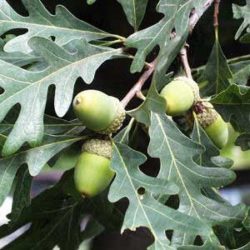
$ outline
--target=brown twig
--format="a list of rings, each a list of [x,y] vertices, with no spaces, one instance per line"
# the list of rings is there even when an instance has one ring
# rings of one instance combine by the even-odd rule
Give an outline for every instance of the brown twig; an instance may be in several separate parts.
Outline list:
[[[218,15],[219,17],[219,10],[220,0],[215,0],[214,5],[214,26],[216,29],[219,25],[219,20]]]
[[[148,79],[154,71],[155,69],[156,63],[156,59],[155,59],[148,65],[148,69],[145,71],[144,72],[139,79],[126,95],[122,100],[121,102],[124,107],[128,106],[127,105],[133,97],[137,95],[141,90],[144,84]]]
[[[196,9],[193,9],[189,22],[189,33],[193,33],[192,32],[194,28],[201,16],[211,5],[214,1],[221,1],[219,0],[207,0],[205,4],[204,3],[204,8],[202,12],[198,14],[195,10]],[[189,64],[187,53],[187,48],[186,43],[182,49],[181,48],[180,55],[181,60],[186,76],[191,79],[192,79],[192,72],[191,68]]]
[[[192,76],[192,71],[188,61],[187,51],[187,47],[186,45],[181,49],[180,54],[181,61],[185,72],[185,73],[188,78],[193,79]]]

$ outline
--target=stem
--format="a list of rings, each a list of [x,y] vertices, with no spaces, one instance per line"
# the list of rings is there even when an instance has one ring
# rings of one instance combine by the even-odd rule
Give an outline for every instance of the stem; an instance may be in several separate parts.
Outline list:
[[[119,40],[123,43],[126,39],[125,37],[115,34],[111,34],[111,37],[117,38]]]
[[[214,25],[215,29],[217,29],[219,25],[219,20],[218,18],[219,14],[219,10],[220,0],[215,0],[214,3]]]
[[[218,41],[219,39],[218,29],[219,25],[219,10],[220,0],[215,0],[214,5],[214,17],[213,15],[214,21],[213,21],[215,36],[215,40]]]
[[[203,13],[198,14],[195,10],[195,8],[192,12],[189,22],[189,33],[192,33],[193,30],[198,21],[204,12],[210,7],[214,0],[209,0],[207,0],[205,4],[204,3],[204,8],[202,12]],[[188,78],[193,79],[192,76],[192,71],[189,64],[187,53],[187,47],[185,44],[184,47],[181,49],[180,54],[181,61],[186,75]],[[215,0],[216,1],[221,1],[219,0]]]
[[[181,61],[185,72],[185,73],[188,78],[193,79],[192,76],[192,71],[189,64],[188,60],[187,51],[187,47],[186,45],[181,49],[180,54]]]
[[[122,41],[118,39],[119,40],[108,41],[101,44],[103,46],[110,46],[118,43],[122,43]]]
[[[139,79],[122,100],[121,102],[124,107],[126,107],[129,102],[130,102],[132,98],[138,94],[140,97],[140,92],[143,86],[148,79],[154,71],[156,66],[156,59],[154,59],[149,65],[147,70],[145,71],[144,72]]]

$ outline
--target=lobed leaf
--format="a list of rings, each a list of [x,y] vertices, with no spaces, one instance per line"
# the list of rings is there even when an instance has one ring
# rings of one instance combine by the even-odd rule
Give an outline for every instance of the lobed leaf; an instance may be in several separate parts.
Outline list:
[[[109,196],[108,197],[111,202],[115,202],[125,197],[129,200],[129,205],[126,211],[122,228],[122,232],[126,229],[134,230],[138,227],[147,227],[151,232],[154,238],[154,244],[148,249],[174,249],[165,235],[165,230],[179,230],[183,232],[187,231],[196,235],[209,235],[211,231],[208,226],[198,219],[187,215],[162,204],[154,198],[155,195],[164,194],[174,194],[179,191],[174,184],[166,180],[150,177],[144,174],[140,171],[139,167],[146,159],[144,155],[136,151],[125,145],[116,142],[113,147],[111,166],[116,173],[116,176],[110,188]]]
[[[173,61],[176,55],[180,51],[177,51],[176,47],[180,48],[184,43],[187,37],[187,33],[189,29],[189,15],[194,8],[197,12],[200,15],[204,9],[205,0],[177,0],[160,0],[157,7],[157,11],[165,16],[159,21],[159,22],[147,28],[133,34],[126,40],[125,45],[128,47],[132,47],[138,49],[131,67],[131,71],[132,73],[141,71],[144,65],[145,60],[147,56],[152,50],[158,46],[160,47],[160,55],[161,67],[165,69],[160,71],[165,71],[166,67]],[[171,38],[171,33],[175,30],[176,36],[175,40]],[[165,59],[163,58],[165,53]]]
[[[87,83],[92,83],[96,71],[100,66],[105,61],[121,54],[121,50],[94,46],[90,45],[85,40],[74,40],[75,49],[75,53],[69,52],[62,48],[58,47],[55,43],[43,38],[32,38],[30,42],[31,47],[38,53],[51,65],[42,71],[28,71],[2,61],[0,61],[0,86],[4,91],[0,96],[0,106],[1,112],[0,117],[0,121],[3,121],[5,117],[13,106],[19,104],[21,108],[19,115],[11,132],[7,139],[2,151],[3,155],[9,155],[15,152],[21,147],[24,142],[28,142],[32,146],[36,146],[42,141],[44,130],[43,119],[48,91],[48,88],[52,85],[56,86],[54,103],[56,114],[60,117],[65,115],[71,104],[75,81],[80,77]]]
[[[0,0],[0,35],[1,35],[10,30],[17,29],[24,29],[28,31],[26,33],[10,40],[4,47],[5,51],[10,52],[15,52],[17,51],[25,53],[29,53],[32,49],[27,42],[33,37],[38,37],[48,38],[55,37],[55,41],[60,47],[75,39],[83,38],[87,41],[90,41],[104,38],[112,35],[97,28],[85,22],[78,19],[69,12],[64,6],[58,5],[56,8],[55,15],[51,15],[40,0],[22,0],[23,3],[26,9],[29,13],[29,16],[25,17],[18,14],[10,5],[6,0]]]
[[[231,80],[232,82],[233,75],[228,64],[225,56],[218,40],[216,40],[213,47],[207,63],[204,71],[203,74],[199,80],[200,81],[206,81],[206,85],[204,89],[202,91],[203,95],[205,95],[209,96],[210,95],[217,94],[224,90],[229,86],[231,85]]]
[[[228,204],[219,202],[205,196],[201,190],[204,188],[221,187],[233,181],[235,177],[234,173],[227,169],[211,167],[204,167],[194,162],[194,157],[202,153],[202,147],[198,144],[194,142],[180,132],[174,124],[166,115],[152,113],[151,118],[151,124],[149,129],[150,141],[148,151],[150,156],[159,158],[161,163],[160,171],[158,177],[176,183],[181,190],[178,194],[180,202],[178,210],[179,211],[207,223],[213,231],[212,225],[228,224],[232,226],[240,222],[244,216],[244,206],[239,206],[233,207]],[[193,244],[195,237],[187,231],[180,233],[177,229],[172,238],[172,244],[177,245],[182,245]],[[212,233],[202,239],[207,239],[216,243],[216,238]]]

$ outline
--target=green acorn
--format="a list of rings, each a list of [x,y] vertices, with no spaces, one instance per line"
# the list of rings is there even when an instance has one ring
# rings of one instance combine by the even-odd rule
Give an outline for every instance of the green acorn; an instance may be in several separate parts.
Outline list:
[[[220,114],[216,111],[211,103],[207,102],[199,102],[195,105],[194,110],[197,115],[197,118],[200,124],[204,129],[209,137],[214,143],[220,149],[224,147],[227,143],[229,135],[228,129],[228,125],[223,119]]]
[[[75,168],[74,176],[74,180],[76,188],[80,193],[86,197],[92,197],[97,195],[107,188],[110,183],[115,175],[114,171],[111,170],[110,165],[110,161],[112,150],[112,146],[111,141],[107,140],[92,139],[87,141],[83,144],[82,151]]]
[[[76,115],[83,123],[86,127],[96,132],[103,134],[109,134],[114,133],[121,127],[123,122],[125,118],[125,111],[122,105],[118,99],[114,97],[106,95],[106,94],[100,91],[94,90],[88,90],[80,92],[74,99],[73,104],[74,111]]]
[[[196,101],[200,99],[198,86],[196,82],[186,77],[177,77],[163,88],[160,94],[165,100],[166,102],[166,113],[171,116],[181,115],[182,114],[190,109]]]

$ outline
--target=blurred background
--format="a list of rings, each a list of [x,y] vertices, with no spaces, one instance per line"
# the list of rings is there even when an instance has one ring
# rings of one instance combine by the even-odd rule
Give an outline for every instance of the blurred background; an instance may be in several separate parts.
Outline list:
[[[85,0],[42,0],[46,7],[53,13],[57,4],[62,4],[68,8],[75,16],[99,28],[109,32],[119,34],[126,37],[133,33],[133,29],[129,25],[119,3],[114,0],[97,0],[96,4],[90,6],[85,3]],[[231,131],[231,139],[228,144],[222,151],[222,155],[233,159],[235,163],[233,167],[237,174],[237,178],[235,182],[226,188],[221,190],[222,196],[233,204],[237,204],[243,202],[250,205],[250,151],[242,152],[239,147],[234,146],[234,141],[237,136],[237,132]],[[97,72],[96,77],[91,86],[96,89],[102,90],[108,94],[122,98],[138,79],[139,74],[130,74],[129,69],[130,65],[130,61],[122,60],[113,60],[102,65]],[[232,18],[232,3],[236,3],[241,5],[245,5],[245,0],[222,0],[220,8],[220,40],[224,53],[228,59],[239,56],[249,54],[250,50],[249,46],[234,40],[234,35],[243,20],[236,20]],[[189,51],[189,61],[193,69],[206,63],[213,45],[214,40],[213,21],[213,10],[211,7],[200,20],[188,42],[190,46]],[[103,233],[94,240],[92,249],[122,250],[124,249],[135,250],[145,249],[148,242],[145,232],[139,230],[132,234],[127,232],[121,237],[119,232]],[[55,183],[60,177],[65,169],[71,168],[76,160],[76,156],[73,151],[65,157],[58,160],[53,168],[45,168],[44,172],[34,179],[32,187],[32,196],[34,196]],[[144,28],[156,22],[163,16],[155,11],[157,0],[149,0],[147,12],[141,27]],[[7,223],[6,215],[10,212],[12,200],[10,196],[0,208],[0,225]],[[8,2],[13,6],[16,11],[23,15],[29,14],[25,10],[20,0],[9,0]],[[80,80],[76,83],[75,93],[89,87]],[[0,248],[4,246],[8,241],[17,236],[21,232],[17,232],[8,239],[0,240]],[[51,109],[53,101],[51,98],[48,103],[46,112],[53,115],[55,111]],[[69,111],[66,117],[68,119],[74,118],[73,114]],[[128,108],[133,108],[136,103],[132,103]],[[175,70],[175,65],[174,63],[170,70]],[[149,170],[149,166],[145,166],[145,171]],[[81,250],[89,248],[83,245]],[[140,144],[145,145],[143,138]],[[150,165],[150,161],[146,164]]]

